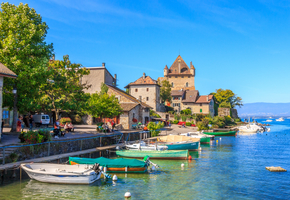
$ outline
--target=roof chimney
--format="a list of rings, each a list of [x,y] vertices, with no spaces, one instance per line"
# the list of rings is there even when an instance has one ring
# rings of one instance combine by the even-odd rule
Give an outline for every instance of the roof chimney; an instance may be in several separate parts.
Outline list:
[[[103,67],[105,67],[105,63],[103,61],[102,66]]]
[[[143,73],[143,79],[145,79],[146,75],[147,74]]]
[[[114,79],[117,79],[117,74],[114,74]]]
[[[206,99],[207,102],[209,99],[207,94]]]

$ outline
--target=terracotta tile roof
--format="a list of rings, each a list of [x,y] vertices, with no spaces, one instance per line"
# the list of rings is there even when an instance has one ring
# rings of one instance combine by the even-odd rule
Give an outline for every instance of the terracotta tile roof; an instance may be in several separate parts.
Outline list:
[[[18,76],[16,74],[4,65],[1,63],[0,64],[0,76],[11,77],[11,78],[15,78]]]
[[[210,102],[213,97],[213,95],[202,95],[200,97],[199,95],[198,101],[197,99],[196,103],[210,103]],[[207,98],[208,96],[208,100]]]
[[[184,92],[185,91],[179,90],[171,90],[171,96],[182,96]]]
[[[134,103],[141,104],[142,108],[143,107],[151,108],[152,110],[152,107],[148,105],[147,104],[140,101],[134,97],[128,94],[124,91],[114,86],[107,84],[106,84],[109,88],[115,91],[124,96],[130,100]]]
[[[182,103],[195,103],[199,95],[199,94],[198,90],[190,90],[186,91],[182,101]]]
[[[138,105],[140,104],[136,103],[120,103],[120,105],[123,111],[128,112],[134,108]]]
[[[138,79],[134,82],[131,83],[124,87],[127,88],[131,85],[154,85],[158,84],[158,82],[150,77],[151,76],[146,76],[144,72],[144,75]]]
[[[168,75],[172,75],[185,74],[185,75],[187,74],[191,74],[189,68],[185,62],[180,55],[179,55],[171,66],[169,70]],[[180,64],[180,70],[183,72],[179,73],[179,62]]]

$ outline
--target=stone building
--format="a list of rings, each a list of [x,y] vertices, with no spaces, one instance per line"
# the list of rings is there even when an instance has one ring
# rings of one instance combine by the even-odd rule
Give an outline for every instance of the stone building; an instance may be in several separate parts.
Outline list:
[[[131,83],[124,87],[127,88],[129,90],[129,94],[150,106],[151,107],[156,111],[160,111],[160,86],[157,81],[148,76],[147,77],[145,73],[143,73],[143,76]]]
[[[106,68],[104,63],[103,62],[101,67],[88,67],[87,69],[91,70],[89,75],[84,75],[82,78],[82,83],[86,83],[92,86],[85,91],[87,93],[91,93],[100,92],[101,90],[101,84],[103,83],[111,85],[116,85],[117,80],[117,76],[115,73],[114,78],[111,74]]]
[[[128,94],[122,90],[114,86],[108,85],[107,85],[109,89],[108,90],[108,94],[111,95],[115,95],[115,96],[118,100],[122,109],[123,109],[123,114],[120,115],[116,120],[121,124],[123,129],[131,129],[133,124],[138,124],[136,123],[141,122],[143,124],[145,124],[149,122],[150,118],[150,110],[152,107],[132,96]]]
[[[176,112],[180,112],[182,110],[186,109],[190,109],[192,112],[192,114],[209,114],[214,117],[214,102],[213,95],[199,95],[199,94],[198,90],[173,90],[171,91],[172,99],[172,106]]]
[[[200,95],[198,90],[196,90],[195,85],[195,68],[191,61],[190,63],[190,67],[187,65],[179,54],[169,69],[166,64],[164,71],[164,77],[159,77],[158,79],[159,81],[166,80],[170,83],[172,87],[171,89],[172,103],[166,103],[173,107],[176,112],[180,112],[182,110],[187,109],[191,109],[193,114],[210,114],[214,117],[214,106],[213,95]]]
[[[160,81],[165,80],[169,81],[169,82],[172,86],[172,90],[182,90],[180,89],[187,90],[195,90],[195,68],[191,61],[190,63],[190,67],[187,65],[180,55],[179,55],[169,69],[166,64],[164,71],[164,77],[160,77],[158,78]]]
[[[17,78],[17,75],[12,71],[11,70],[1,63],[0,64],[0,122],[2,122],[2,94],[3,89],[4,77],[15,78]],[[2,131],[1,133],[2,127],[1,128],[2,124],[2,123],[0,125],[0,140],[1,142],[1,137]]]

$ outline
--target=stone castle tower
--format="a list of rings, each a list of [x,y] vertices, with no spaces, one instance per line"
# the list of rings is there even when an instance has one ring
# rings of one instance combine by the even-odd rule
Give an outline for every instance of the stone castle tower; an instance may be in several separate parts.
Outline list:
[[[192,62],[190,62],[190,69],[188,66],[184,61],[180,55],[179,55],[169,69],[168,69],[167,65],[165,66],[164,71],[164,77],[160,77],[159,79],[160,81],[164,80],[168,80],[172,86],[171,90],[182,90],[180,89],[189,90],[195,90],[195,68],[192,64]]]

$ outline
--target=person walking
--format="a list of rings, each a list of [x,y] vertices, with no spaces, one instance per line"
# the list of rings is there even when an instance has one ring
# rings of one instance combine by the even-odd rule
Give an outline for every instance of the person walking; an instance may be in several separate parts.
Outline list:
[[[30,131],[31,129],[32,131],[34,121],[33,116],[34,115],[30,115],[29,118]]]
[[[21,127],[22,123],[21,120],[21,116],[19,116],[17,121],[17,125],[16,132],[20,132],[21,131]]]

